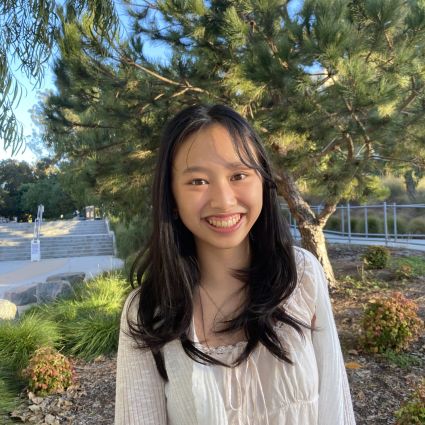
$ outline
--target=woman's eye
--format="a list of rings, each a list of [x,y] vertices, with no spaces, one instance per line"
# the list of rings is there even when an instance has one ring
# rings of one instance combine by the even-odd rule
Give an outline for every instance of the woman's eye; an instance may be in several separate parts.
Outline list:
[[[242,180],[246,178],[247,176],[247,174],[243,173],[239,173],[237,174],[236,174],[232,176],[232,180]]]
[[[190,184],[193,185],[203,185],[207,184],[207,181],[204,179],[194,179],[190,181]]]

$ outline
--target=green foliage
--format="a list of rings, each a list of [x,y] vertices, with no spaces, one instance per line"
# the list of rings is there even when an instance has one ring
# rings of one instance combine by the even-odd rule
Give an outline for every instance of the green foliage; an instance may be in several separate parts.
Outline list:
[[[39,348],[43,346],[49,346],[53,347],[58,345],[61,339],[58,325],[54,321],[31,314],[26,314],[20,321],[0,321],[0,370],[5,370],[17,374],[27,366],[30,356]]]
[[[425,380],[423,379],[422,381],[416,388],[411,395],[409,399],[400,409],[396,411],[395,415],[397,419],[396,425],[423,425],[425,422]]]
[[[425,217],[417,217],[413,219],[409,222],[408,228],[408,232],[412,234],[425,235]]]
[[[120,258],[125,259],[132,254],[142,249],[145,245],[150,234],[150,217],[146,216],[136,215],[126,222],[121,221],[118,217],[111,217],[110,222],[111,226],[115,233],[118,255]]]
[[[120,322],[120,313],[116,312],[115,314],[98,311],[92,313],[75,319],[72,327],[67,327],[66,347],[71,354],[76,355],[87,360],[91,360],[100,355],[106,355],[115,353],[118,346],[118,342]]]
[[[425,276],[425,258],[422,256],[411,256],[403,258],[394,258],[392,262],[397,272],[401,268],[407,270],[410,276],[408,277],[421,277]]]
[[[383,281],[375,277],[372,271],[365,270],[363,266],[358,269],[358,274],[354,276],[348,275],[339,280],[350,293],[354,289],[364,291],[371,291],[383,288],[388,288],[388,282]]]
[[[398,352],[407,348],[411,342],[417,338],[423,328],[423,323],[417,314],[418,307],[416,303],[406,298],[400,293],[395,293],[390,297],[376,297],[369,302],[365,309],[362,321],[362,330],[361,343],[365,350],[374,353],[383,353],[388,350],[392,350]]]
[[[0,20],[2,24],[0,35],[0,138],[4,143],[5,148],[11,148],[12,153],[18,153],[23,143],[23,137],[22,126],[17,123],[13,108],[18,105],[22,94],[21,86],[13,71],[14,68],[18,69],[37,86],[44,76],[45,67],[51,54],[57,29],[60,22],[60,7],[57,11],[58,1],[34,1],[16,0],[0,2]],[[92,16],[93,30],[97,37],[109,38],[109,34],[114,34],[117,20],[113,1],[107,0],[68,0],[63,3],[70,15],[78,17],[84,12],[88,13]]]
[[[49,304],[40,305],[33,308],[30,312],[34,316],[54,321],[57,325],[62,336],[61,345],[66,352],[87,359],[92,359],[101,354],[109,354],[114,352],[117,347],[119,328],[119,320],[123,304],[131,288],[126,279],[118,272],[113,272],[100,275],[76,288],[76,294],[74,298],[68,299],[61,299]]]
[[[23,218],[25,212],[21,207],[21,203],[22,193],[21,189],[24,184],[35,182],[35,176],[29,164],[24,161],[20,161],[9,159],[7,160],[0,161],[0,216],[2,216],[11,218],[15,216],[19,219]]]
[[[21,186],[22,197],[21,198],[21,206],[23,210],[33,212],[31,213],[36,214],[38,205],[43,204],[45,208],[45,212],[44,217],[47,219],[59,218],[61,214],[66,215],[71,213],[77,209],[77,205],[73,201],[69,195],[63,190],[57,175],[54,175],[41,179],[34,183],[25,184]]]
[[[397,279],[403,280],[412,278],[414,275],[413,271],[413,267],[410,264],[406,263],[400,263],[395,272],[396,274]]]
[[[23,371],[23,375],[28,379],[28,389],[37,395],[44,396],[58,392],[62,392],[74,383],[74,372],[71,362],[62,354],[50,347],[42,347],[34,352],[29,361],[28,367]]]
[[[275,172],[285,185],[286,179],[282,170],[320,196],[320,201],[333,205],[343,198],[363,200],[372,196],[381,199],[390,193],[377,176],[391,172],[401,174],[412,167],[411,162],[422,164],[425,154],[421,118],[422,98],[412,81],[420,88],[423,82],[425,29],[415,2],[351,2],[307,0],[299,4],[299,14],[292,13],[289,2],[284,4],[271,0],[259,2],[171,2],[145,3],[136,9],[129,3],[128,8],[134,27],[128,39],[115,39],[103,44],[94,37],[89,18],[79,20],[67,15],[60,32],[58,58],[55,64],[57,93],[49,95],[42,106],[40,115],[45,141],[69,165],[69,182],[74,177],[75,193],[96,195],[99,202],[129,218],[141,212],[149,214],[149,184],[160,135],[166,120],[184,106],[196,103],[227,103],[249,119],[265,141],[275,166]],[[160,60],[143,55],[145,41],[159,43],[167,49],[167,57]],[[125,249],[124,258],[134,249]],[[376,232],[371,222],[370,233]],[[403,159],[392,162],[386,158]]]
[[[421,367],[423,363],[422,359],[418,357],[408,353],[396,352],[392,350],[388,350],[384,352],[384,357],[390,362],[401,368],[407,368],[413,366],[417,366]]]
[[[10,379],[6,379],[2,377],[0,372],[0,423],[6,425],[13,423],[9,420],[9,414],[18,404],[17,390],[14,386],[10,384]]]
[[[125,277],[129,280],[130,276],[131,269],[138,255],[138,252],[135,252],[131,254],[125,259],[124,268]]]
[[[362,257],[364,263],[367,268],[372,269],[384,269],[388,264],[391,256],[390,252],[386,247],[378,246],[369,246],[366,250]]]

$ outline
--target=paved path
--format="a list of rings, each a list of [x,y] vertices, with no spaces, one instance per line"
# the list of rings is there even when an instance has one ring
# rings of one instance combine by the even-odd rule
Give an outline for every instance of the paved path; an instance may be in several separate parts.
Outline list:
[[[403,239],[399,238],[396,242],[394,239],[390,239],[386,242],[384,238],[370,237],[362,237],[354,236],[349,240],[348,236],[343,236],[324,231],[326,242],[333,243],[347,244],[362,245],[376,245],[387,246],[391,248],[400,248],[404,249],[421,251],[425,251],[425,239]],[[299,230],[291,226],[291,233],[296,240],[299,240],[301,237]]]
[[[104,271],[122,267],[124,261],[112,256],[92,256],[88,257],[76,257],[66,258],[44,259],[39,262],[23,261],[0,261],[0,300],[6,291],[18,287],[23,287],[33,283],[45,281],[47,277],[57,273],[76,272],[86,272],[86,277],[91,277]]]

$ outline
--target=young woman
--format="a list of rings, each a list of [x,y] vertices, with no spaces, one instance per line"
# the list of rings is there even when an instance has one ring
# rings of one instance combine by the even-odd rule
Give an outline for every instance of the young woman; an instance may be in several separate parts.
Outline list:
[[[153,186],[153,232],[147,248],[139,257],[133,268],[140,286],[128,298],[123,311],[118,354],[115,425],[355,425],[345,370],[327,289],[327,283],[320,265],[313,255],[302,249],[293,247],[289,231],[282,217],[270,166],[260,140],[248,123],[229,106],[192,106],[177,114],[169,123],[162,138]]]

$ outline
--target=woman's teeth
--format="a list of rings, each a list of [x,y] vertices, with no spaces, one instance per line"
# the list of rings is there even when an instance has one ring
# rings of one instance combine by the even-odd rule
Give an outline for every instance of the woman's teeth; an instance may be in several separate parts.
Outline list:
[[[231,227],[238,223],[241,217],[240,214],[224,219],[219,219],[207,218],[208,223],[216,227],[225,228]]]

